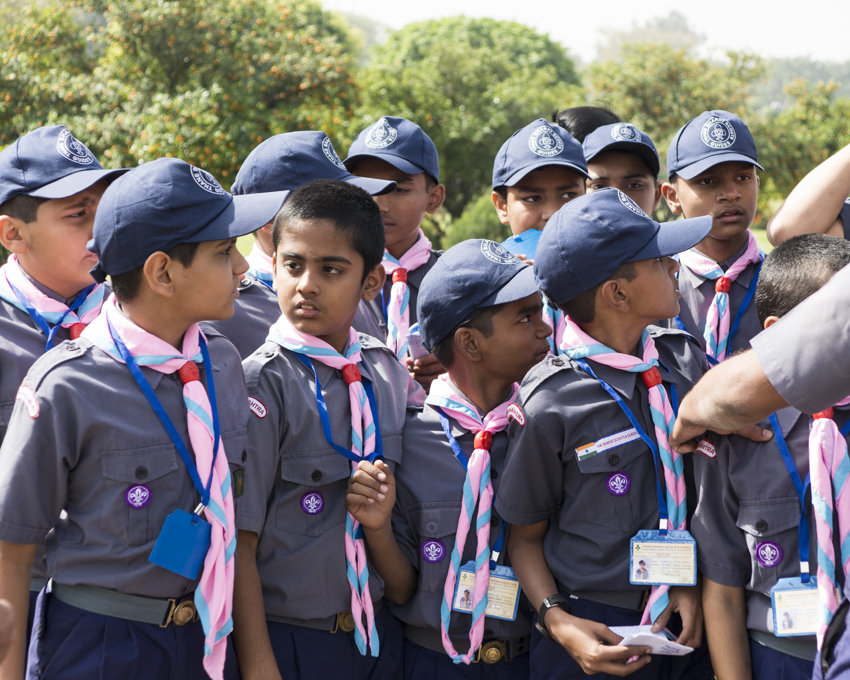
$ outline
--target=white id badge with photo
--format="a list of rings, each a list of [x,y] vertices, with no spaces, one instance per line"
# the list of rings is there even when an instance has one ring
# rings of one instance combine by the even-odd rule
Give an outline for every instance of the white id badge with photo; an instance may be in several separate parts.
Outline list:
[[[687,530],[668,530],[663,534],[658,530],[642,530],[630,542],[630,584],[651,586],[658,585],[681,586],[693,586],[697,583],[696,542]]]
[[[800,577],[781,578],[771,589],[771,602],[773,617],[774,635],[780,637],[803,636],[816,634],[820,625],[820,603],[816,579],[813,575],[808,582],[802,582]]]
[[[512,621],[516,619],[520,594],[520,585],[511,567],[505,566],[497,566],[490,569],[490,576],[487,594],[488,602],[485,612],[486,617]],[[471,614],[473,610],[472,604],[476,578],[474,561],[469,561],[460,568],[456,583],[452,610]]]

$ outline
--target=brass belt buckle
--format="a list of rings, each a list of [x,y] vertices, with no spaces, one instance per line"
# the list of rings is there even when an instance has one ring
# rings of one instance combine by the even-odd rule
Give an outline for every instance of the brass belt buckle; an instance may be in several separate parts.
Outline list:
[[[353,631],[355,627],[355,622],[353,616],[353,614],[349,611],[342,613],[338,615],[338,628],[344,632],[349,633]]]
[[[483,645],[479,651],[478,657],[486,664],[493,664],[497,663],[507,656],[507,646],[505,642],[500,640],[491,640]]]
[[[197,611],[194,603],[190,600],[185,600],[173,609],[172,620],[173,624],[178,627],[186,625],[197,619]]]
[[[167,628],[171,622],[175,610],[176,604],[176,598],[168,598],[169,605],[169,609],[166,616],[164,622],[158,627],[163,628]]]

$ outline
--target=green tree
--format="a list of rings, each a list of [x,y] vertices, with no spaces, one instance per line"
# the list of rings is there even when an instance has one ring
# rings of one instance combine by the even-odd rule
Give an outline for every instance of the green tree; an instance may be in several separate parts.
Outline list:
[[[494,207],[491,196],[492,192],[488,189],[477,198],[468,204],[460,217],[454,220],[447,226],[442,241],[442,247],[446,249],[467,239],[488,239],[501,242],[511,236],[511,230],[509,226],[501,223]]]
[[[441,160],[441,180],[447,187],[446,209],[454,217],[460,216],[465,205],[490,184],[493,161],[501,145],[513,132],[537,117],[549,117],[556,108],[582,100],[583,92],[573,63],[562,46],[529,28],[512,22],[457,17],[410,24],[392,34],[386,42],[374,48],[370,62],[361,77],[362,108],[357,119],[359,128],[366,127],[383,115],[403,116],[419,124],[436,144]]]

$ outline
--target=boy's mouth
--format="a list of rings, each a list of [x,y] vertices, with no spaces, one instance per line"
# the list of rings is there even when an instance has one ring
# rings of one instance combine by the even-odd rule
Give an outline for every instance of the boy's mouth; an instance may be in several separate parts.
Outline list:
[[[383,224],[385,231],[395,226],[395,222],[388,220],[384,219],[386,220],[383,220]]]
[[[295,314],[302,318],[315,318],[320,313],[320,309],[315,303],[308,301],[301,301],[296,304],[295,309]]]
[[[724,211],[717,216],[717,219],[724,222],[734,222],[739,220],[744,215],[744,211],[740,208],[730,208]]]

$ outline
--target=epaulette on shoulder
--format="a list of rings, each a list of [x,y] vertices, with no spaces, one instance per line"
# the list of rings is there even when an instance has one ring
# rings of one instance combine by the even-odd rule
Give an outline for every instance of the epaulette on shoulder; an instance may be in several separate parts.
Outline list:
[[[651,325],[648,327],[650,334],[653,338],[661,338],[666,337],[670,338],[674,336],[680,336],[693,343],[696,347],[702,351],[698,341],[693,335],[686,331],[678,328],[668,328]]]
[[[358,334],[362,350],[384,350],[392,354],[392,352],[383,341],[373,336],[360,332]]]
[[[571,371],[575,368],[572,361],[567,356],[555,356],[548,354],[545,359],[533,367],[526,375],[521,384],[521,395],[526,396],[555,375],[567,371]]]
[[[257,349],[250,355],[244,359],[242,363],[245,380],[249,393],[258,385],[260,374],[265,366],[274,359],[274,357],[281,353],[281,347],[275,343],[270,342],[266,342]]]
[[[37,359],[28,372],[23,382],[33,390],[37,390],[48,375],[59,366],[72,360],[83,357],[87,352],[86,347],[78,340],[67,340],[58,345]]]

